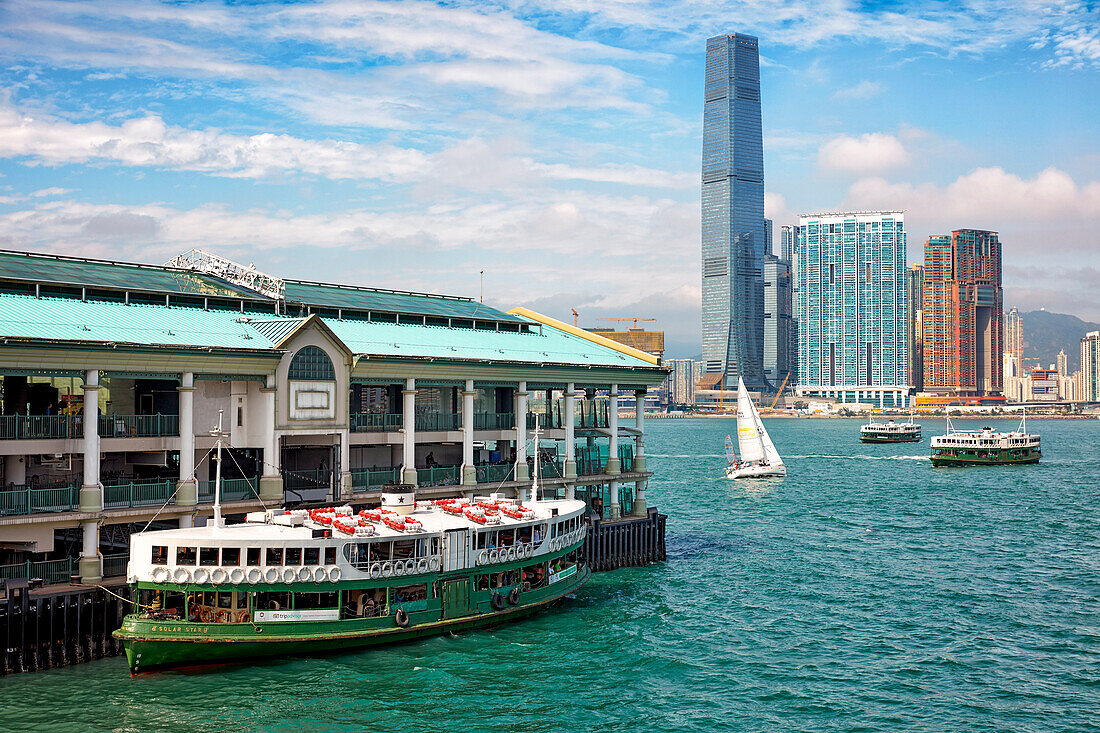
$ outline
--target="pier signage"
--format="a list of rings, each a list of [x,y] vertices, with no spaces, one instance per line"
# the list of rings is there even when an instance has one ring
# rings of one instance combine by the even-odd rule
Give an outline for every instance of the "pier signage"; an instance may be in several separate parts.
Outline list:
[[[263,610],[254,612],[254,622],[312,621],[339,620],[339,609],[311,609],[307,610]]]

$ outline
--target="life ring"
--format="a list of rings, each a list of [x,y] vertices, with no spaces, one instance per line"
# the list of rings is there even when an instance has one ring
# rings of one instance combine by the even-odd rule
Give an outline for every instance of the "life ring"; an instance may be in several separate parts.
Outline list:
[[[327,573],[324,567],[317,567],[312,572],[313,581],[318,583],[323,582],[327,577]]]
[[[497,591],[495,591],[492,596],[491,601],[492,608],[496,611],[500,611],[504,609],[505,605],[505,601],[502,595]]]
[[[224,569],[219,567],[211,571],[210,577],[212,582],[217,585],[224,583],[229,579],[229,573]]]
[[[409,559],[404,562],[403,569],[404,574],[416,574],[417,563],[415,559]]]
[[[508,593],[507,600],[510,605],[514,606],[518,605],[520,597],[520,593],[519,588],[514,586]]]
[[[203,608],[200,612],[199,616],[201,621],[205,623],[210,623],[214,622],[215,617],[213,609],[207,608]]]
[[[382,573],[382,567],[381,563],[376,562],[371,565],[369,574],[372,579],[377,579],[381,577]]]
[[[206,583],[210,578],[210,572],[205,568],[200,567],[195,570],[193,574],[194,583],[202,584]]]
[[[234,568],[228,573],[230,581],[235,584],[239,584],[243,582],[245,578],[245,573],[242,569],[238,568]]]
[[[521,548],[520,548],[514,546],[509,549],[509,560],[513,561],[519,559],[520,557]]]
[[[215,615],[215,622],[220,623],[225,623],[230,621],[230,612],[227,610],[218,610]]]
[[[488,561],[488,551],[482,550],[477,553],[476,558],[476,565],[485,565]]]
[[[394,573],[393,562],[387,561],[382,564],[382,568],[381,573],[383,577],[391,577]]]
[[[396,625],[401,628],[407,628],[410,624],[410,620],[408,612],[403,608],[399,608],[396,613],[395,620]]]
[[[287,567],[282,572],[282,578],[285,583],[293,583],[297,576],[297,572],[292,568]]]
[[[440,566],[440,561],[438,557],[434,557],[429,560],[429,571],[435,572],[439,570]]]
[[[264,574],[264,578],[267,583],[274,583],[278,582],[280,575],[278,568],[268,568]]]
[[[170,573],[167,567],[159,566],[152,571],[152,578],[155,582],[162,583],[169,579]]]
[[[417,572],[421,574],[428,572],[428,560],[421,558],[417,563]]]
[[[263,571],[256,567],[251,567],[246,573],[247,582],[251,584],[258,584],[263,578]]]
[[[339,581],[341,577],[341,571],[339,567],[332,567],[328,569],[327,573],[329,581],[334,582]]]
[[[524,547],[524,557],[529,558],[533,555],[534,551],[534,543],[527,543]]]
[[[234,621],[238,623],[247,623],[249,620],[249,614],[248,610],[242,610],[237,612],[234,616]]]
[[[312,569],[305,567],[301,567],[298,571],[298,580],[303,582],[307,582],[311,580],[313,576]]]
[[[499,558],[499,552],[496,548],[489,551],[490,563],[494,563],[498,562]]]

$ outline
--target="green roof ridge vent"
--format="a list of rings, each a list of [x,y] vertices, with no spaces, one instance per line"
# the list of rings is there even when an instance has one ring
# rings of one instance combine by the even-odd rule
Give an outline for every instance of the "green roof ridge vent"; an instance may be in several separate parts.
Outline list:
[[[281,279],[268,275],[257,270],[254,264],[246,266],[200,249],[192,249],[187,252],[177,255],[167,262],[165,266],[178,268],[210,275],[277,301],[285,301],[285,282]]]

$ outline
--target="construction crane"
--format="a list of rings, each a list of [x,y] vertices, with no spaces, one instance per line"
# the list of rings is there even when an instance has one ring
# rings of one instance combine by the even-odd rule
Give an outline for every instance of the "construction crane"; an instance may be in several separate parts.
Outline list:
[[[782,394],[791,372],[787,372],[777,392],[775,397],[770,406],[769,409],[774,409],[780,398]]]
[[[577,311],[575,309],[571,308],[571,312],[573,316],[574,320],[574,327],[578,327],[578,321],[579,315]]]
[[[632,328],[637,328],[638,322],[654,322],[658,319],[652,318],[628,317],[623,318],[615,317],[616,318],[609,317],[605,318],[598,318],[595,320],[600,321],[629,322],[632,323]]]

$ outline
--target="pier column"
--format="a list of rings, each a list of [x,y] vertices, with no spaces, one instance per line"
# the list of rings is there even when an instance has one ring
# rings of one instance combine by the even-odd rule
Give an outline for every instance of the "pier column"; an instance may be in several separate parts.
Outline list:
[[[414,378],[407,378],[405,387],[402,391],[403,429],[403,446],[401,479],[402,483],[416,486],[418,482],[415,461],[415,405],[416,387]]]
[[[351,501],[353,490],[352,477],[350,463],[350,432],[345,430],[338,432],[338,437],[340,441],[339,449],[340,469],[339,476],[338,493],[341,500]]]
[[[93,369],[86,372],[83,391],[83,482],[80,490],[79,505],[80,512],[99,512],[103,510],[102,491],[100,480],[100,439],[98,433],[99,414],[98,409],[99,400],[98,393],[100,388],[98,370]]]
[[[619,396],[617,384],[612,384],[609,393],[609,403],[608,426],[610,437],[609,454],[605,474],[616,475],[621,472],[618,450],[619,446],[618,425],[618,400]],[[617,497],[613,497],[613,502],[617,501]]]
[[[185,371],[181,376],[181,384],[177,388],[179,395],[179,478],[176,491],[175,504],[181,507],[194,507],[197,503],[197,483],[195,473],[194,384],[194,373]],[[180,518],[181,527],[191,527],[193,522],[190,514]]]
[[[473,439],[474,435],[474,401],[476,394],[473,379],[465,381],[465,388],[461,394],[462,400],[463,461],[461,481],[464,486],[476,486],[476,471],[474,459]]]
[[[82,553],[78,563],[78,567],[82,585],[94,585],[102,582],[102,559],[99,551],[98,528],[98,520],[90,520],[81,523],[83,538]]]
[[[635,390],[636,411],[635,426],[637,431],[633,471],[639,473],[647,472],[646,460],[644,452],[644,402],[647,390]],[[635,496],[632,515],[645,516],[648,509],[645,496],[645,489],[647,481],[643,479],[635,482]]]
[[[527,481],[530,477],[527,461],[526,442],[527,400],[526,381],[518,383],[518,388],[515,394],[515,402],[516,454],[517,459],[515,481]]]
[[[609,485],[610,500],[609,513],[608,519],[613,520],[621,519],[621,506],[619,500],[619,488],[620,484],[616,481],[612,481]]]
[[[266,385],[260,390],[263,396],[264,410],[264,449],[263,466],[259,483],[259,497],[262,501],[281,504],[284,498],[283,479],[281,473],[281,458],[276,430],[276,375],[268,374],[266,380]]]
[[[564,470],[564,477],[566,481],[566,499],[575,499],[575,484],[571,481],[576,479],[577,473],[575,454],[575,383],[569,382],[563,395],[564,401],[565,455]]]

